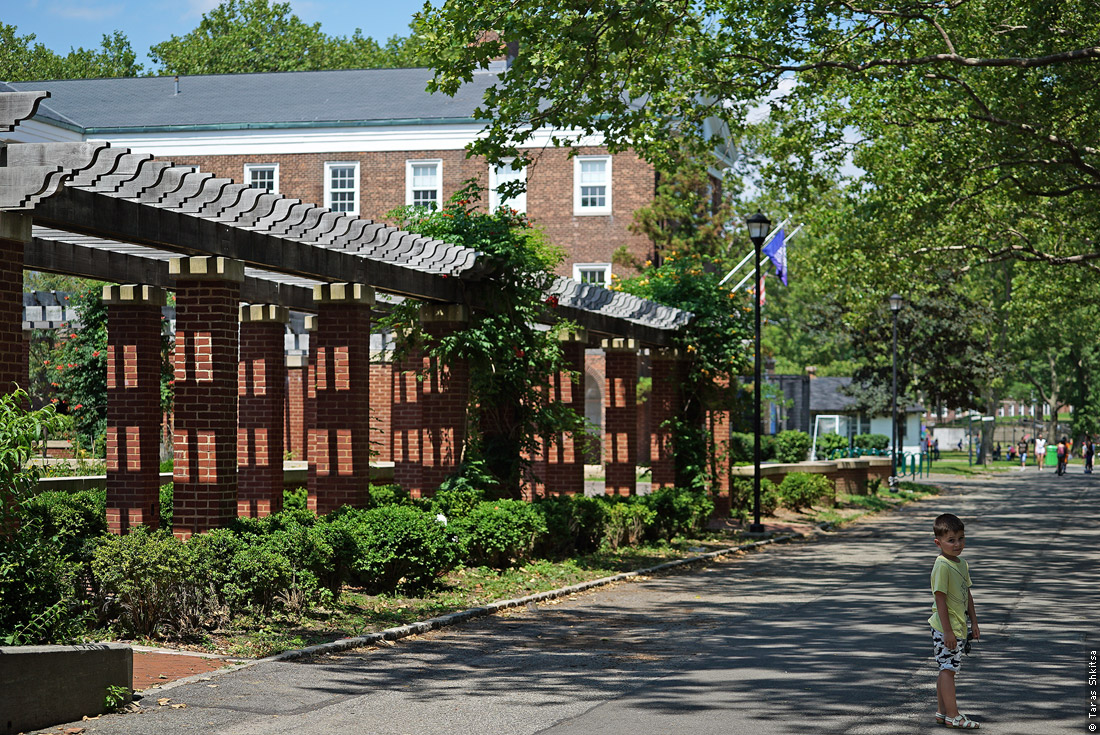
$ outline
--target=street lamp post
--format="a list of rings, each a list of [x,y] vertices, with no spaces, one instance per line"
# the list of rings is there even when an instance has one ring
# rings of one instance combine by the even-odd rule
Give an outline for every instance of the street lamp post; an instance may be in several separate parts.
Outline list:
[[[892,314],[893,330],[892,357],[892,408],[891,412],[892,430],[891,450],[892,454],[892,471],[889,485],[894,486],[897,482],[898,448],[897,403],[897,324],[898,314],[902,306],[903,298],[896,293],[889,296],[889,303]]]
[[[761,250],[771,226],[770,220],[758,210],[746,219],[750,238],[754,246],[754,259],[757,287],[754,298],[755,325],[754,340],[754,409],[753,417],[754,439],[754,522],[750,525],[749,532],[759,533],[763,531],[760,506],[761,482],[761,393],[762,371],[760,290],[761,268],[760,262]]]

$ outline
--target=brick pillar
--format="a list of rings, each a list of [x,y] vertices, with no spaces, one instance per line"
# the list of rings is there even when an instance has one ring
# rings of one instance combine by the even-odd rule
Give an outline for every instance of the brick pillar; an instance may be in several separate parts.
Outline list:
[[[391,448],[394,465],[394,481],[414,497],[420,497],[424,488],[422,477],[421,427],[422,421],[421,384],[418,379],[423,367],[423,355],[418,345],[410,345],[403,359],[392,361],[390,373],[390,393],[392,402],[391,427]]]
[[[166,302],[166,292],[158,287],[135,285],[110,285],[103,287],[103,299],[108,311],[106,468],[107,474],[106,512],[108,528],[112,533],[121,534],[141,525],[158,528],[160,516],[159,489],[159,459],[161,416],[160,405],[161,308]]]
[[[652,490],[667,487],[675,487],[676,481],[675,442],[670,422],[683,415],[683,384],[686,377],[686,361],[677,349],[656,349],[651,353],[652,379],[652,388],[649,400],[651,414],[649,442]]]
[[[237,489],[237,515],[243,517],[263,517],[281,511],[283,502],[283,478],[284,430],[282,413],[286,402],[287,385],[284,349],[285,326],[289,319],[289,309],[275,305],[248,305],[239,308],[240,334],[240,348],[238,372]]]
[[[364,507],[369,499],[370,448],[369,380],[370,372],[370,314],[374,299],[373,289],[364,285],[339,283],[314,286],[314,299],[317,306],[317,329],[311,337],[311,351],[316,355],[314,385],[315,397],[315,420],[310,431],[309,507],[319,514],[326,514],[343,506]]]
[[[307,434],[305,426],[306,405],[308,398],[308,373],[309,357],[304,355],[289,355],[285,357],[286,373],[286,400],[284,410],[284,449],[291,454],[294,461],[306,461],[308,454],[306,450],[307,442]]]
[[[393,386],[391,362],[383,354],[375,353],[372,357],[370,369],[371,444],[375,452],[376,462],[393,462],[392,427]]]
[[[316,333],[318,326],[318,320],[316,315],[306,315],[304,327],[308,340],[308,356],[305,371],[305,397],[303,419],[304,442],[303,447],[303,459],[312,464],[310,433],[316,422],[316,369],[317,347]]]
[[[627,339],[604,340],[606,387],[604,398],[605,417],[604,434],[605,489],[608,495],[632,495],[636,493],[637,415],[636,395],[638,374],[638,350],[636,341]]]
[[[22,327],[23,301],[23,268],[25,244],[31,240],[31,215],[0,212],[0,392],[6,394],[14,390],[13,383],[27,389],[27,363],[24,359]]]
[[[174,427],[174,494],[173,515],[174,535],[184,539],[203,531],[226,526],[237,516],[237,400],[238,328],[240,288],[243,277],[243,262],[217,257],[172,258],[169,271],[176,279],[175,406]]]
[[[731,488],[730,423],[731,411],[712,410],[707,412],[708,428],[713,440],[712,470],[715,476],[715,483],[712,489],[712,493],[715,504],[714,517],[730,517],[731,509]]]
[[[459,360],[443,366],[432,358],[424,358],[425,377],[421,385],[421,493],[431,496],[444,479],[456,471],[460,463],[464,446],[469,394],[469,367],[465,361]],[[430,340],[437,340],[464,328],[469,322],[469,309],[463,305],[452,304],[444,306],[422,305],[420,314],[423,331]]]
[[[583,430],[578,432],[565,432],[555,437],[544,445],[545,459],[544,480],[547,495],[584,494],[584,461],[583,450],[586,434]],[[573,332],[563,333],[560,338],[566,369],[551,377],[550,400],[567,405],[583,419],[585,413],[584,390],[585,348],[589,337],[584,329]]]

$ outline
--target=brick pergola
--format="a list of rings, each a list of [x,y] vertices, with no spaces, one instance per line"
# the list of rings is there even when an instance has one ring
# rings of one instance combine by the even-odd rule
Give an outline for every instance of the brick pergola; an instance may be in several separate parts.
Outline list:
[[[168,290],[176,293],[175,506],[175,534],[183,537],[228,523],[235,515],[265,515],[282,507],[282,461],[296,421],[305,434],[310,506],[322,512],[367,500],[371,435],[385,439],[397,480],[415,494],[430,494],[456,466],[463,437],[468,374],[464,365],[429,366],[416,354],[382,372],[371,361],[369,336],[373,310],[389,299],[414,298],[421,302],[424,330],[440,335],[461,327],[471,312],[485,308],[494,285],[493,264],[479,252],[290,199],[102,143],[9,143],[0,172],[0,390],[25,381],[27,366],[21,331],[22,268],[64,273],[112,282],[103,292],[109,313],[108,414],[108,518],[112,532],[157,522],[157,453],[159,437],[159,309]],[[652,351],[658,417],[675,416],[682,358],[670,350],[676,331],[692,318],[689,313],[559,277],[546,294],[557,297],[556,315],[582,327],[562,343],[569,366],[582,369],[585,348],[604,347],[607,369],[605,437],[608,493],[632,493],[640,440],[652,445],[654,486],[672,485],[672,440],[656,417],[653,437],[639,437],[634,393],[640,350]],[[583,493],[581,437],[545,437],[543,456],[532,459],[547,493]],[[282,348],[283,329],[291,310],[312,314],[309,359],[286,361]],[[32,116],[47,92],[0,93],[0,134]],[[583,409],[583,387],[565,372],[547,386],[555,399]],[[371,403],[387,424],[371,426]],[[432,376],[426,380],[409,379],[416,372]]]

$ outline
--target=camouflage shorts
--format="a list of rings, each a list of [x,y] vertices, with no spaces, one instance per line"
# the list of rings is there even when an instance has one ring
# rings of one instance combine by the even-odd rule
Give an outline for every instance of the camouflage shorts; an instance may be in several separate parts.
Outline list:
[[[957,638],[955,649],[950,649],[945,645],[943,633],[931,628],[933,643],[934,655],[939,670],[960,671],[963,649],[965,645],[965,637],[961,638]]]

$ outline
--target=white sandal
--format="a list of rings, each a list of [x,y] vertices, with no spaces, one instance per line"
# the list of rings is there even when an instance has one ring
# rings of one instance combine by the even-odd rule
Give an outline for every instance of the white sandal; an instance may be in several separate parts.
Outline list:
[[[953,718],[945,717],[944,721],[944,725],[949,728],[970,729],[977,729],[981,728],[979,723],[970,719],[965,715],[960,713],[958,716]]]

